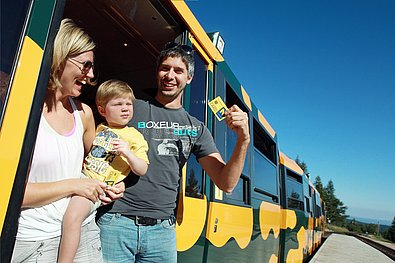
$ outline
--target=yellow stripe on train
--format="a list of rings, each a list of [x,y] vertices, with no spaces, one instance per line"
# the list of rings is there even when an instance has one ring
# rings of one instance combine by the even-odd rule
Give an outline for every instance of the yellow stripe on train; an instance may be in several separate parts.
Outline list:
[[[298,248],[289,250],[286,258],[286,262],[297,263],[302,263],[303,261],[303,252],[305,232],[305,228],[302,226],[298,232],[297,234]]]
[[[215,247],[221,247],[225,245],[230,238],[234,238],[239,247],[242,249],[246,248],[250,242],[253,229],[253,208],[240,207],[226,204],[211,202],[210,204],[206,237]]]
[[[0,162],[2,171],[2,175],[0,197],[0,231],[1,233],[4,221],[19,161],[31,108],[43,54],[43,50],[29,37],[25,36],[17,66],[16,72],[9,95],[9,99],[7,104],[2,127],[0,133]]]
[[[202,199],[194,198],[183,196],[179,201],[177,214],[176,231],[176,237],[177,251],[185,251],[192,247],[196,243],[200,236],[204,227],[206,220],[206,213],[207,203],[206,196]]]
[[[274,234],[274,238],[278,238],[279,232],[280,234],[281,216],[281,209],[279,205],[274,204],[266,202],[262,202],[260,206],[259,215],[259,220],[261,232],[262,239],[265,240],[268,238],[271,229],[272,229]]]

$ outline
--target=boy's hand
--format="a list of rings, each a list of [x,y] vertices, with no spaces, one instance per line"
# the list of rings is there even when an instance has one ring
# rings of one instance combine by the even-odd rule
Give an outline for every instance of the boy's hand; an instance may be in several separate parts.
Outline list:
[[[110,203],[123,197],[123,194],[125,190],[125,186],[124,182],[120,181],[122,182],[116,184],[113,186],[107,186],[106,190],[105,191],[106,195],[103,195],[99,196],[100,200],[101,200],[103,205],[106,205]]]
[[[131,152],[130,147],[128,143],[120,139],[115,139],[112,141],[113,147],[113,152],[117,154],[117,155],[121,155],[125,157]]]

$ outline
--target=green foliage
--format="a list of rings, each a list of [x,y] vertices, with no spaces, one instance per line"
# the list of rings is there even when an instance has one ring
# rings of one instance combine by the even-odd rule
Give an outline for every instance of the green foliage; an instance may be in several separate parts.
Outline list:
[[[350,231],[347,228],[333,225],[334,224],[328,224],[327,227],[331,232],[340,233],[347,233]]]
[[[349,216],[345,215],[347,208],[342,201],[337,198],[335,194],[335,188],[332,180],[329,181],[326,187],[323,186],[320,176],[316,176],[314,184],[317,190],[320,194],[321,198],[325,203],[327,212],[326,216],[330,223],[335,225],[340,226],[346,227],[346,218]]]
[[[378,231],[379,229],[377,224],[370,224],[359,222],[354,219],[352,220],[348,220],[346,224],[346,227],[349,231],[357,233],[362,234],[379,235]]]
[[[336,197],[334,184],[332,180],[329,181],[326,187],[324,187],[321,179],[318,175],[315,179],[314,184],[317,190],[320,194],[321,198],[325,203],[327,212],[326,217],[330,220],[331,224],[336,224],[334,225],[346,227],[346,221],[347,217],[346,212],[347,208],[341,200]],[[307,164],[303,161],[297,155],[295,161],[301,168],[306,174],[308,170],[307,168]],[[361,228],[360,231],[364,231]]]
[[[391,242],[395,242],[395,215],[394,218],[392,222],[391,226],[387,231],[385,236],[387,239],[393,241]]]
[[[297,156],[295,160],[295,161],[303,171],[303,172],[307,174],[308,172],[307,164],[304,161],[300,160],[299,156]]]
[[[359,224],[361,223],[355,221],[355,220],[354,218],[351,222],[346,225],[347,229],[350,231],[357,233],[363,233],[362,228],[362,224]]]
[[[327,213],[327,218],[329,218],[333,224],[335,224],[341,226],[345,226],[346,222],[347,215],[345,215],[347,208],[342,201],[337,198],[335,194],[335,190],[334,185],[332,180],[330,180],[325,188],[325,190],[323,194],[324,199],[326,203]]]
[[[320,193],[321,197],[322,199],[325,194],[324,191],[325,191],[320,177],[321,176],[317,176],[315,179],[315,180],[314,184],[318,192]]]

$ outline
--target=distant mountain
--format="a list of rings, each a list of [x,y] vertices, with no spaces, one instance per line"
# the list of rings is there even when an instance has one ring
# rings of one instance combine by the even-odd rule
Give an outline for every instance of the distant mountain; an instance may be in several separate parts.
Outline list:
[[[349,216],[348,219],[350,220],[354,219],[359,222],[363,223],[372,224],[378,224],[387,226],[391,226],[392,222],[392,221],[389,220],[377,219],[368,218],[358,217]]]

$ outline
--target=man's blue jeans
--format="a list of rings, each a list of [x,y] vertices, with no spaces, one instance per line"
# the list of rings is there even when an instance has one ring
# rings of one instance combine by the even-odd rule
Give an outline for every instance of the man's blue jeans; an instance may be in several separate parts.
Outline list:
[[[104,262],[108,263],[137,262],[155,262],[172,263],[177,261],[175,226],[174,219],[165,220],[162,222],[152,226],[144,226],[136,225],[134,221],[117,213],[106,213],[99,218],[97,222],[100,229],[100,236],[102,244],[102,250]]]

